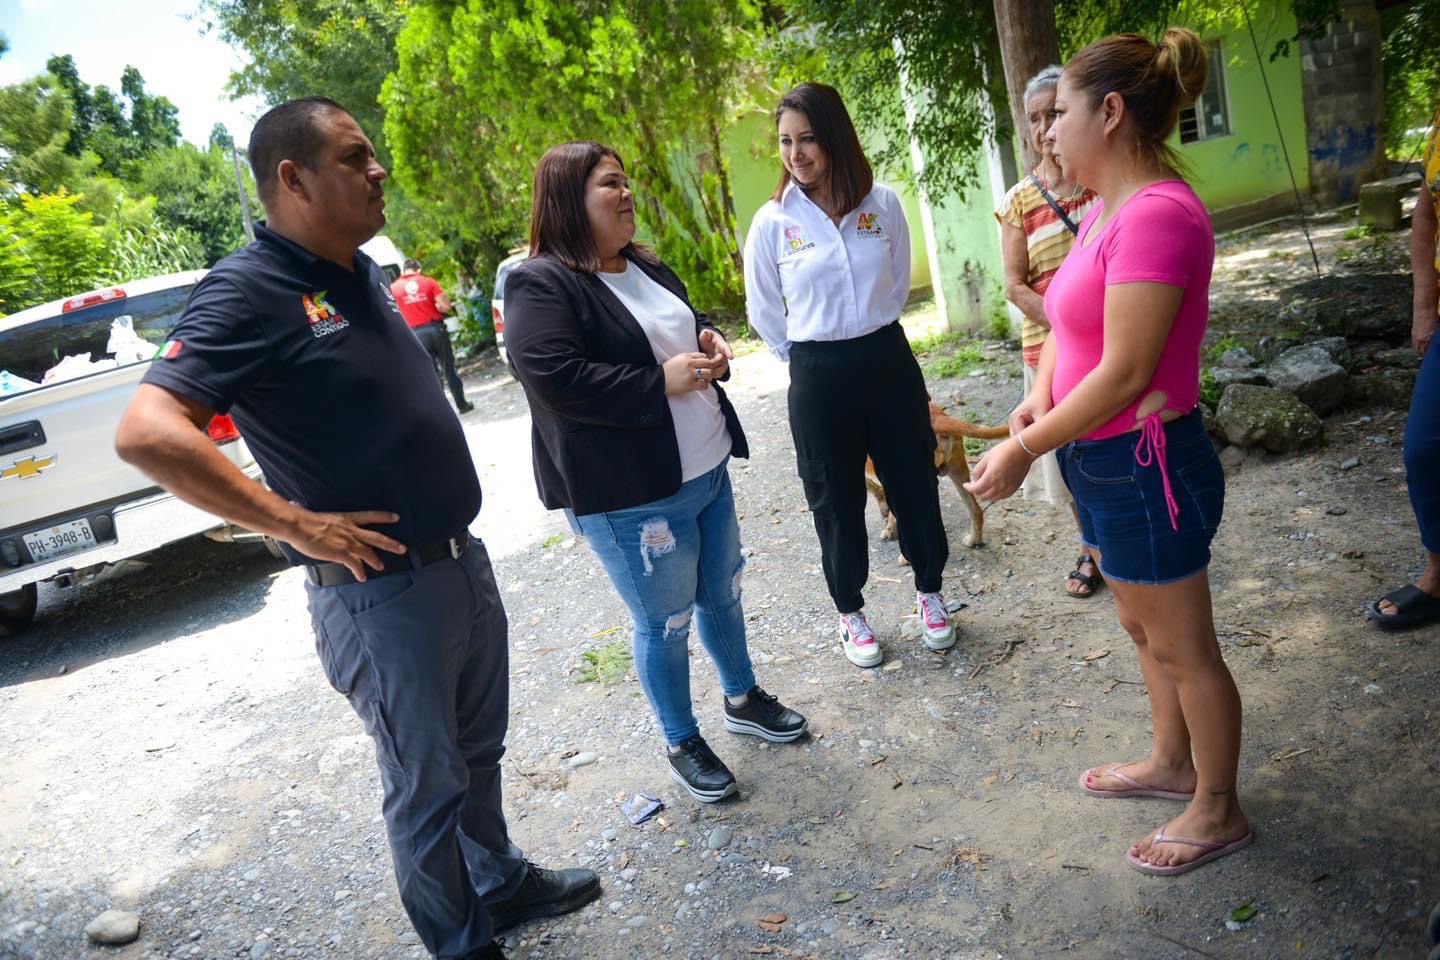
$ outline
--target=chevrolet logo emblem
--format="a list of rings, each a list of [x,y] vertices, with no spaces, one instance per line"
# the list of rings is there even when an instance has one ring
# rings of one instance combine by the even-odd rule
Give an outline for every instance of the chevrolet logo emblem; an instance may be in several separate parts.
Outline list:
[[[19,478],[23,479],[37,476],[44,470],[54,465],[56,461],[56,455],[42,458],[34,456],[19,460],[11,465],[0,470],[0,480]]]

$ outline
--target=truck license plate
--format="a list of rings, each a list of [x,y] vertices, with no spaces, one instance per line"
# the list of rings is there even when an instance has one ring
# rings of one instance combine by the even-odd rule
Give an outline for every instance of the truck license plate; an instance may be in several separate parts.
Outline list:
[[[97,544],[88,520],[83,518],[42,530],[36,531],[23,535],[23,539],[33,559],[37,562],[48,560],[93,547]]]

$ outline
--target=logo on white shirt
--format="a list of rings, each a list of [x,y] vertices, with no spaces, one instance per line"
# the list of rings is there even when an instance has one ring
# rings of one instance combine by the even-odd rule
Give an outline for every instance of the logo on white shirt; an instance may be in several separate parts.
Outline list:
[[[807,236],[801,226],[791,223],[784,228],[784,235],[787,246],[787,255],[801,252],[816,246]]]
[[[857,222],[856,235],[860,237],[880,237],[884,235],[883,229],[879,221],[879,213],[869,212],[859,212]]]

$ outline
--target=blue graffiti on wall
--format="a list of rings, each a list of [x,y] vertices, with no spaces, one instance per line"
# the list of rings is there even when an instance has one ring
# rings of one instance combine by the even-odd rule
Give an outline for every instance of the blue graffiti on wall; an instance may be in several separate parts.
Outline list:
[[[1262,167],[1264,173],[1267,178],[1283,175],[1285,169],[1283,164],[1279,147],[1275,144],[1265,144],[1262,149],[1263,160]]]
[[[1282,176],[1285,170],[1278,145],[1271,143],[1263,143],[1259,149],[1262,176],[1268,179]],[[1241,142],[1234,147],[1228,162],[1231,168],[1245,166],[1251,162],[1252,145],[1248,142]]]
[[[1359,180],[1369,176],[1375,166],[1378,140],[1375,124],[1367,123],[1360,127],[1348,126],[1337,126],[1313,135],[1310,150],[1312,161],[1334,165],[1340,199],[1348,201],[1356,196]]]
[[[1359,128],[1351,126],[1333,127],[1320,134],[1312,144],[1310,152],[1314,159],[1321,162],[1334,161],[1342,168],[1346,168],[1373,163],[1377,144],[1377,134],[1374,124],[1367,124]]]

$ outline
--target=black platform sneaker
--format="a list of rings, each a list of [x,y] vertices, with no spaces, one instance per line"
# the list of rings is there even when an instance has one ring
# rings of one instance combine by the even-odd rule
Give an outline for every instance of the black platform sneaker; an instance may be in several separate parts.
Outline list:
[[[725,728],[732,733],[759,736],[771,742],[781,743],[790,742],[800,737],[806,730],[807,721],[804,716],[780,703],[777,698],[757,685],[751,688],[747,695],[748,699],[744,706],[738,707],[732,705],[727,698],[723,698]]]
[[[711,804],[736,792],[735,779],[726,766],[719,759],[700,735],[696,734],[679,744],[679,753],[667,752],[673,778],[698,800]]]

